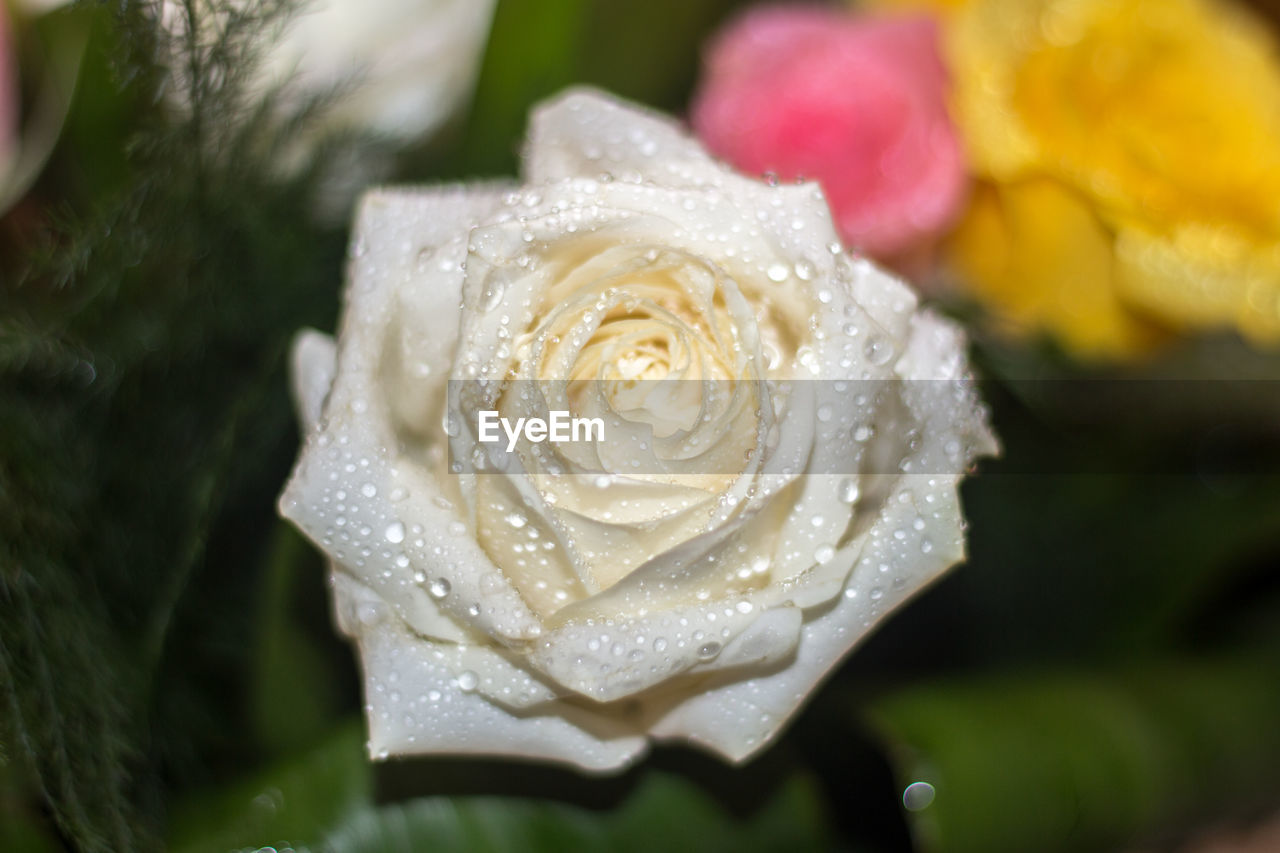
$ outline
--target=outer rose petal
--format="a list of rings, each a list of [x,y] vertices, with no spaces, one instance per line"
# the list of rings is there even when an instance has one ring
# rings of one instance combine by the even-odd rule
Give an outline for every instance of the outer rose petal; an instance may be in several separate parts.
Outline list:
[[[587,89],[571,89],[537,107],[531,115],[524,158],[525,180],[531,184],[548,183],[575,177],[596,177],[602,172],[630,173],[664,187],[719,185],[726,176],[702,146],[664,115],[631,107]]]
[[[838,238],[824,193],[814,184],[770,187],[723,167],[679,123],[665,115],[623,103],[589,89],[570,89],[536,107],[531,115],[524,164],[527,184],[539,184],[601,177],[677,190],[718,191],[736,207],[757,217],[767,229],[773,249],[785,258],[806,258],[826,272],[831,268],[830,247]]]
[[[694,126],[709,148],[748,173],[775,172],[785,179],[801,176],[822,182],[844,239],[881,258],[899,256],[934,239],[958,215],[966,187],[964,156],[946,110],[946,76],[939,58],[936,29],[930,18],[861,19],[833,9],[783,6],[755,8],[726,29],[709,50],[706,74],[691,109]]]
[[[396,465],[391,419],[407,414],[403,409],[417,399],[424,410],[443,390],[460,311],[460,277],[455,273],[465,247],[449,241],[457,222],[485,217],[498,203],[503,192],[496,186],[463,189],[455,188],[417,193],[373,193],[364,202],[351,252],[353,287],[348,289],[335,376],[322,419],[307,442],[315,451],[304,454],[281,500],[281,510],[366,585],[382,594],[416,631],[450,640],[467,639],[459,623],[511,637],[523,637],[535,622],[514,591],[500,584],[481,595],[480,573],[447,573],[445,566],[481,566],[489,562],[473,539],[458,535],[449,540],[451,560],[437,560],[421,531],[439,532],[460,523],[433,477],[413,468]],[[398,378],[397,393],[382,397],[385,332],[396,320],[407,299],[420,320],[431,324],[416,350],[426,372],[409,370]],[[444,578],[470,602],[489,597],[495,605],[476,616],[464,611],[447,616],[416,579],[418,575]],[[371,549],[368,559],[355,554],[362,546]],[[339,474],[358,481],[335,485]]]
[[[727,674],[707,683],[689,699],[663,712],[650,725],[655,737],[690,740],[735,760],[743,760],[776,736],[828,673],[890,613],[939,577],[947,568],[964,558],[963,520],[957,492],[961,475],[910,474],[899,477],[869,531],[845,549],[858,561],[834,606],[814,609],[804,623],[794,660],[783,667],[763,667],[759,676],[743,679]],[[934,383],[959,379],[963,372],[962,335],[949,323],[926,314],[918,316],[897,370],[904,379],[928,387]],[[997,453],[996,441],[985,421],[975,412],[964,414],[933,389],[922,394],[922,401],[935,409],[917,413],[947,435],[973,445],[983,455]],[[939,446],[949,439],[936,436],[925,443]]]
[[[344,578],[336,586],[338,605],[352,609],[360,624],[349,631],[359,643],[370,729],[368,747],[371,757],[380,758],[392,754],[432,753],[514,755],[529,759],[557,761],[594,771],[618,770],[647,751],[646,738],[604,717],[561,704],[551,708],[521,712],[502,707],[478,692],[480,664],[473,669],[454,660],[458,646],[437,646],[411,633],[387,612],[383,599]],[[495,654],[479,648],[479,654]]]
[[[456,345],[461,301],[461,278],[455,271],[465,255],[465,232],[459,229],[459,223],[475,222],[493,213],[510,187],[506,183],[413,190],[385,190],[367,194],[362,201],[355,226],[351,276],[361,286],[348,291],[342,338],[357,340],[377,339],[368,345],[381,344],[379,333],[389,314],[410,309],[422,319],[422,369],[415,371],[431,382],[421,393],[435,393],[435,386],[445,381]],[[379,352],[352,352],[348,357],[361,359],[359,370],[375,370]],[[339,370],[345,374],[358,365],[343,363]]]
[[[959,477],[908,476],[894,493],[862,553],[861,563],[832,607],[822,609],[804,623],[794,660],[749,679],[721,676],[657,719],[649,729],[655,737],[689,740],[740,762],[775,737],[828,673],[886,616],[964,556],[959,506],[955,491]],[[890,550],[913,548],[919,552],[924,541],[930,541],[931,557],[906,563],[895,560]],[[902,567],[900,573],[886,577],[877,567],[890,561]],[[895,530],[911,531],[908,542],[895,540],[890,533]],[[912,525],[917,518],[930,518],[924,530],[915,530]],[[931,498],[934,502],[926,513],[924,501]]]
[[[320,422],[324,402],[331,388],[336,371],[336,346],[332,337],[313,330],[304,330],[297,335],[292,346],[291,371],[294,398],[304,433],[310,432]]]

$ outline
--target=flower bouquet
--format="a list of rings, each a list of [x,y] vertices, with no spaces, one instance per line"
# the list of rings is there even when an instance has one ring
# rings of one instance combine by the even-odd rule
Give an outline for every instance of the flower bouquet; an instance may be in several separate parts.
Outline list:
[[[1280,796],[1280,147],[1280,73],[1275,8],[1221,0],[880,0],[858,4],[543,0],[133,0],[110,5],[0,4],[0,850],[28,851],[855,849],[948,851],[1274,849]]]

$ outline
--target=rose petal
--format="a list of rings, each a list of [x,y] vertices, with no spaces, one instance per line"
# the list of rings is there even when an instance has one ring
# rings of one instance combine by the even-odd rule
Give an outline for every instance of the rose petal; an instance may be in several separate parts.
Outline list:
[[[661,186],[704,186],[717,183],[722,172],[698,142],[687,135],[670,117],[624,105],[608,96],[588,88],[573,88],[536,108],[531,114],[524,158],[524,174],[527,184],[544,184],[575,177],[596,178],[603,173],[646,180]]]
[[[640,757],[647,749],[645,737],[610,719],[557,705],[548,711],[517,711],[499,706],[478,692],[482,679],[480,672],[490,673],[495,659],[492,651],[441,647],[413,635],[388,613],[382,597],[355,583],[345,582],[334,586],[356,612],[360,627],[354,633],[360,648],[368,709],[370,757],[384,758],[392,754],[422,754],[429,753],[514,755],[524,758],[564,762],[587,770],[616,771]],[[483,662],[467,655],[477,653],[491,656]]]
[[[294,399],[305,434],[316,427],[320,420],[324,402],[330,390],[336,371],[336,346],[332,337],[314,330],[302,330],[295,338],[291,350],[291,374]]]
[[[781,607],[763,612],[746,597],[687,607],[676,606],[639,616],[621,615],[611,619],[574,623],[555,630],[529,652],[529,661],[569,690],[603,703],[622,699],[686,673],[706,672],[770,663],[787,655],[796,643],[800,614],[795,608]]]
[[[794,659],[784,667],[766,667],[764,675],[742,678],[737,673],[722,675],[668,709],[659,709],[649,731],[653,737],[687,740],[733,761],[743,760],[766,746],[813,693],[819,683],[884,617],[964,555],[959,508],[955,493],[959,477],[932,478],[933,486],[906,477],[875,523],[876,534],[868,537],[867,550],[844,594],[836,598],[834,605],[807,613]],[[891,532],[898,529],[912,530],[911,542],[898,542]],[[920,555],[918,548],[927,537],[934,544],[929,553]],[[923,531],[912,528],[916,518],[929,518]],[[928,513],[917,512],[916,498],[931,508]],[[908,560],[903,558],[911,546],[918,552]],[[889,572],[880,572],[879,565],[891,566]]]
[[[408,624],[424,634],[452,640],[466,639],[466,627],[516,639],[537,631],[537,620],[497,569],[475,570],[490,564],[473,536],[450,535],[449,531],[466,527],[433,477],[418,469],[397,470],[389,451],[398,443],[390,417],[401,402],[371,398],[382,385],[384,330],[408,317],[417,324],[420,357],[433,368],[416,389],[424,401],[441,394],[457,329],[462,275],[457,262],[436,263],[440,250],[449,248],[458,223],[485,217],[501,204],[502,187],[490,186],[475,190],[454,188],[427,192],[375,192],[363,204],[351,252],[353,260],[347,308],[339,341],[337,373],[321,421],[281,499],[281,511],[370,588],[380,591]],[[443,578],[453,593],[438,604],[425,585]],[[407,314],[401,310],[402,293],[412,290],[417,310]],[[415,389],[396,386],[406,394]]]
[[[399,319],[414,334],[415,360],[426,367],[433,381],[414,391],[424,396],[437,395],[451,364],[458,335],[462,282],[458,239],[463,238],[470,226],[497,211],[510,187],[504,183],[423,190],[378,190],[364,196],[355,225],[347,302],[340,339],[341,361],[338,372],[344,377],[357,372],[362,380],[377,369],[382,339],[381,331],[394,319]],[[350,344],[358,340],[365,347],[359,351]]]
[[[525,181],[533,185],[580,177],[596,179],[604,175],[626,182],[673,189],[720,190],[743,217],[758,218],[777,242],[771,257],[762,260],[761,270],[779,258],[791,264],[800,259],[822,266],[830,263],[830,245],[840,245],[824,194],[817,184],[771,186],[722,168],[679,123],[663,115],[624,104],[603,93],[587,88],[575,88],[533,110],[524,160]],[[674,221],[688,221],[707,231],[706,214],[699,199],[697,208],[674,217]]]
[[[961,147],[946,110],[947,80],[939,55],[936,26],[928,17],[882,18],[859,16],[834,8],[770,6],[753,8],[730,24],[712,44],[707,60],[707,70],[691,108],[693,123],[709,147],[746,172],[772,171],[788,178],[800,175],[823,182],[843,235],[852,244],[882,257],[894,256],[936,236],[959,214],[967,180]]]

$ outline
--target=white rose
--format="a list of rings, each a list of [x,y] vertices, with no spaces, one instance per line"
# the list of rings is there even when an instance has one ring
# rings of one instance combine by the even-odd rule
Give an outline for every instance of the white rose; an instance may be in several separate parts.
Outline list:
[[[284,39],[272,49],[265,72],[278,78],[296,67],[300,83],[317,92],[344,83],[349,75],[357,74],[358,88],[340,104],[337,115],[343,123],[402,137],[422,136],[443,124],[470,94],[491,22],[495,0],[311,0],[291,24]]]
[[[379,132],[401,139],[422,137],[445,123],[469,98],[487,38],[496,0],[309,0],[302,2],[280,36],[270,43],[255,72],[257,89],[266,89],[289,81],[297,94],[314,95],[339,91],[342,95],[327,115],[334,126]],[[180,36],[186,29],[186,10],[177,0],[165,0],[162,17],[168,31]]]
[[[339,340],[305,332],[295,350],[295,381],[307,442],[280,506],[331,558],[337,624],[360,645],[373,754],[494,753],[561,761],[596,770],[619,768],[644,753],[648,739],[685,739],[737,762],[767,745],[829,670],[886,614],[964,555],[957,485],[974,458],[996,448],[966,371],[961,333],[918,307],[909,288],[840,248],[826,204],[815,185],[770,186],[734,175],[668,119],[580,90],[543,106],[533,114],[522,185],[374,191],[363,202],[353,243],[347,303]],[[513,417],[558,407],[607,421],[606,441],[555,445],[522,440],[514,450],[474,442],[481,410]]]

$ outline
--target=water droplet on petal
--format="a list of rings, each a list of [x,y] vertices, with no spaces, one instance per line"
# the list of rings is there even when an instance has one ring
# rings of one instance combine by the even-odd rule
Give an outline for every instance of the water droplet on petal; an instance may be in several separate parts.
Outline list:
[[[839,485],[838,492],[839,499],[844,503],[849,504],[853,504],[857,502],[860,496],[860,489],[858,484],[853,478],[846,478],[841,481]]]
[[[867,358],[873,365],[881,366],[889,362],[893,355],[893,346],[882,337],[878,335],[873,335],[867,339],[864,345],[864,352]]]
[[[375,603],[363,603],[357,609],[357,618],[360,623],[367,626],[371,626],[381,621],[383,616],[383,608]]]
[[[934,786],[926,782],[914,782],[904,789],[902,800],[905,808],[910,811],[920,811],[930,806],[935,799],[936,793]]]
[[[488,283],[483,294],[482,309],[485,312],[494,311],[501,303],[505,289],[505,282],[496,277]]]

